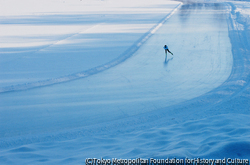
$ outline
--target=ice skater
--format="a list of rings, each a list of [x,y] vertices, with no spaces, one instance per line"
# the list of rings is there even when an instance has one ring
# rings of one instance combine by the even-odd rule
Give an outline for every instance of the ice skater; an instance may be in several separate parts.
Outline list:
[[[165,51],[165,56],[166,54],[165,59],[165,63],[167,59],[167,52],[168,52],[173,55],[172,51],[171,53],[170,51],[171,50],[169,50],[167,45],[166,45],[163,47]]]

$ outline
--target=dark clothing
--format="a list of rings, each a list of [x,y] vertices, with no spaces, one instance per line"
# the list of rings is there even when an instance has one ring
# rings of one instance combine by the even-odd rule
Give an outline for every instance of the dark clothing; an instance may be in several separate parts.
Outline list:
[[[170,49],[165,49],[165,53],[169,52],[171,54],[173,53],[168,50]]]

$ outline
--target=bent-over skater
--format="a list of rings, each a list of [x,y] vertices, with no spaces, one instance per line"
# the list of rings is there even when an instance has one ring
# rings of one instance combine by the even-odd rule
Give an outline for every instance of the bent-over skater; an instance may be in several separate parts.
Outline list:
[[[173,55],[172,51],[171,53],[170,51],[171,50],[169,50],[167,45],[166,44],[163,48],[165,49],[165,53],[166,57],[165,58],[165,62],[167,59],[167,52],[168,52]]]

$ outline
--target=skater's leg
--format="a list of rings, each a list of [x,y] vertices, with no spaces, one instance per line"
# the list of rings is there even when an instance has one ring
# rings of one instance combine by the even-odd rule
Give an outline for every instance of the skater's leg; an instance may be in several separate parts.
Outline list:
[[[173,53],[168,50],[170,49],[167,49],[168,52],[173,55]]]

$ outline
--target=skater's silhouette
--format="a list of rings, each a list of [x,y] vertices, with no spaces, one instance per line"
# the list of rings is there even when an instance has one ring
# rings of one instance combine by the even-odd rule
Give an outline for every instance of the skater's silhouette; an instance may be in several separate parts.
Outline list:
[[[165,51],[165,56],[166,54],[165,59],[166,62],[167,58],[167,52],[168,52],[173,55],[172,51],[171,53],[170,51],[171,50],[169,50],[167,45],[166,45],[163,47]]]

